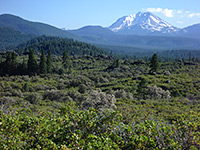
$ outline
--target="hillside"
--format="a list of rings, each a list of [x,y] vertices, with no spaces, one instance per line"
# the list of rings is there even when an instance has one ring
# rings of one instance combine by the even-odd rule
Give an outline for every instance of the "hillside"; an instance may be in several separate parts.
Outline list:
[[[23,43],[19,45],[15,48],[16,51],[20,53],[25,53],[29,51],[30,49],[35,50],[35,51],[40,53],[43,49],[47,55],[48,51],[50,51],[54,55],[62,55],[65,50],[71,55],[82,55],[86,54],[90,55],[94,55],[94,56],[102,54],[107,54],[105,53],[107,52],[102,49],[86,43],[75,41],[72,39],[66,39],[57,37],[45,36],[41,36],[28,41]]]
[[[105,48],[107,44],[107,50],[110,46],[121,47],[131,47],[139,49],[153,49],[157,51],[162,50],[184,49],[189,50],[194,49],[199,50],[200,44],[200,40],[187,37],[183,37],[179,36],[175,37],[176,36],[154,36],[124,35],[120,35],[110,31],[108,29],[98,26],[88,26],[90,27],[86,27],[76,30],[69,30],[71,33],[81,37],[88,40],[86,41],[93,44],[101,45]],[[121,50],[120,53],[129,54],[129,53],[126,49],[126,48]],[[119,52],[118,50],[113,50],[117,53]]]
[[[75,36],[66,31],[62,30],[47,24],[37,22],[33,22],[20,18],[20,17],[8,14],[2,14],[4,15],[0,15],[0,27],[9,27],[26,34],[33,34],[39,36],[43,35],[50,36],[57,36],[67,38],[72,38],[77,39],[79,38]]]
[[[71,38],[79,41],[86,42],[91,44],[102,45],[102,47],[106,47],[107,51],[111,51],[111,49],[114,53],[119,54],[123,53],[125,55],[130,54],[130,46],[134,50],[134,48],[138,49],[144,49],[144,51],[153,50],[153,51],[168,50],[180,49],[191,50],[199,50],[200,44],[200,40],[196,39],[190,38],[195,32],[195,31],[199,29],[198,25],[190,27],[184,29],[184,36],[182,36],[181,32],[175,36],[169,37],[171,36],[155,36],[151,35],[147,36],[129,35],[120,35],[113,32],[106,28],[99,26],[87,26],[80,29],[74,30],[68,30],[70,31],[62,30],[57,28],[46,24],[28,21],[16,16],[12,15],[5,14],[0,16],[0,27],[8,27],[13,29],[8,32],[12,31],[16,34],[14,30],[21,32],[27,36],[30,35],[29,39],[31,39],[33,35],[38,36],[42,35],[51,36],[56,36],[64,38]],[[24,37],[18,36],[16,41],[10,40],[12,41],[7,41],[6,37],[0,34],[2,41],[1,48],[11,45],[15,45],[22,42],[15,42],[18,41],[24,41]],[[113,50],[113,47],[125,47],[119,51],[119,48]],[[112,45],[112,49],[108,48]],[[131,52],[132,54],[136,52]],[[126,46],[128,50],[127,52]]]
[[[200,24],[195,24],[191,26],[185,28],[180,31],[180,34],[183,34],[181,35],[187,37],[191,37],[195,38],[200,39]]]
[[[0,27],[0,48],[1,50],[12,49],[19,44],[20,44],[33,38],[36,37],[35,35],[31,34],[26,34],[19,31],[14,30],[13,28],[5,27]]]

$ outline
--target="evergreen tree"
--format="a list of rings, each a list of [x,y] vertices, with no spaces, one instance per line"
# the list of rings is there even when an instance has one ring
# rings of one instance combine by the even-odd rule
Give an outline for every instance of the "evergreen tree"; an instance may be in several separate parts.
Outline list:
[[[15,52],[12,52],[11,57],[12,62],[15,66],[16,64],[16,60],[17,56],[16,56]]]
[[[69,72],[71,64],[69,55],[68,55],[67,51],[64,51],[62,59],[63,59],[63,63],[62,61],[64,69],[67,69]]]
[[[189,61],[191,61],[192,60],[191,53],[190,51],[189,53]]]
[[[146,86],[147,88],[148,80],[146,78],[142,78],[142,79],[139,84],[138,87],[137,91],[139,95],[140,94],[143,94],[145,90]]]
[[[26,75],[27,73],[27,64],[24,58],[23,59],[22,63],[18,64],[17,68],[17,72],[15,72],[19,75]]]
[[[39,67],[41,75],[42,74],[46,74],[47,73],[47,69],[46,58],[44,52],[44,50],[42,50],[42,53],[40,59],[40,63]]]
[[[28,73],[31,74],[37,73],[37,69],[38,67],[37,62],[35,58],[34,51],[32,50],[30,50],[29,55],[29,57],[27,65],[28,69]]]
[[[16,60],[16,56],[15,52],[9,52],[6,57],[5,65],[4,72],[5,74],[12,75],[16,74],[16,69],[17,65]]]
[[[53,62],[52,57],[50,49],[48,52],[47,63],[47,73],[52,73],[52,64]]]
[[[10,52],[9,51],[6,57],[5,65],[3,71],[3,73],[10,75],[11,75],[13,69],[12,66],[12,53]]]
[[[195,57],[193,55],[192,59],[192,62],[195,62]]]
[[[151,70],[150,71],[151,73],[156,72],[158,72],[160,64],[159,63],[158,59],[157,54],[154,54],[151,59],[150,66]]]

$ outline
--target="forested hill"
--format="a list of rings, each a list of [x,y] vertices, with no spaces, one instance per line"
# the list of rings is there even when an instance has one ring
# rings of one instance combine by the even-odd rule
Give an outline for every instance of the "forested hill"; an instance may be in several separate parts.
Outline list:
[[[43,35],[52,36],[57,36],[65,38],[71,38],[78,39],[78,37],[68,32],[55,27],[47,24],[36,22],[29,21],[21,18],[17,16],[9,14],[2,14],[4,15],[0,15],[0,27],[9,27],[26,34],[33,34],[39,36]]]
[[[16,51],[20,53],[25,53],[29,51],[31,49],[35,51],[41,52],[43,49],[46,53],[50,50],[52,54],[57,55],[61,55],[65,50],[71,55],[83,55],[85,54],[94,56],[102,54],[106,54],[106,50],[105,52],[103,49],[96,47],[92,45],[81,42],[75,41],[72,39],[65,39],[57,37],[46,36],[42,36],[33,39],[29,41],[19,45],[16,47]]]
[[[0,49],[2,50],[11,49],[21,43],[26,41],[31,40],[31,39],[36,37],[36,35],[30,34],[26,34],[16,30],[12,28],[6,27],[0,27]]]

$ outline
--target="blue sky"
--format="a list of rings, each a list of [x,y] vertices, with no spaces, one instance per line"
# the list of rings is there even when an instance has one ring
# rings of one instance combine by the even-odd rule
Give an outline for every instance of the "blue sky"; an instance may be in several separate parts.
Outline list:
[[[193,24],[200,23],[200,0],[0,0],[0,14],[8,13],[11,14],[16,15],[28,20],[33,21],[41,22],[50,24],[59,28],[76,29],[88,25],[100,25],[106,27],[110,25],[116,21],[120,17],[136,13],[140,11],[149,11],[156,15],[157,15],[169,23],[178,27],[185,27]]]

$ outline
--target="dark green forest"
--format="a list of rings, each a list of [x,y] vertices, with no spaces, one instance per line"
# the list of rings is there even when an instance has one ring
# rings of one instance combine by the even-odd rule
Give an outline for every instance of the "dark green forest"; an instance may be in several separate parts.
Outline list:
[[[0,149],[107,149],[120,149],[124,150],[133,149],[165,149],[175,150],[180,149],[189,150],[200,150],[200,72],[199,51],[165,51],[161,57],[161,53],[152,53],[151,55],[143,57],[137,56],[121,56],[113,55],[113,53],[91,45],[69,39],[42,36],[23,43],[17,46],[14,51],[1,52],[0,59]]]
[[[22,43],[26,41],[28,41],[36,37],[35,35],[22,33],[22,32],[14,30],[14,29],[7,27],[0,27],[0,49],[5,51],[9,49],[14,49],[17,45]]]

